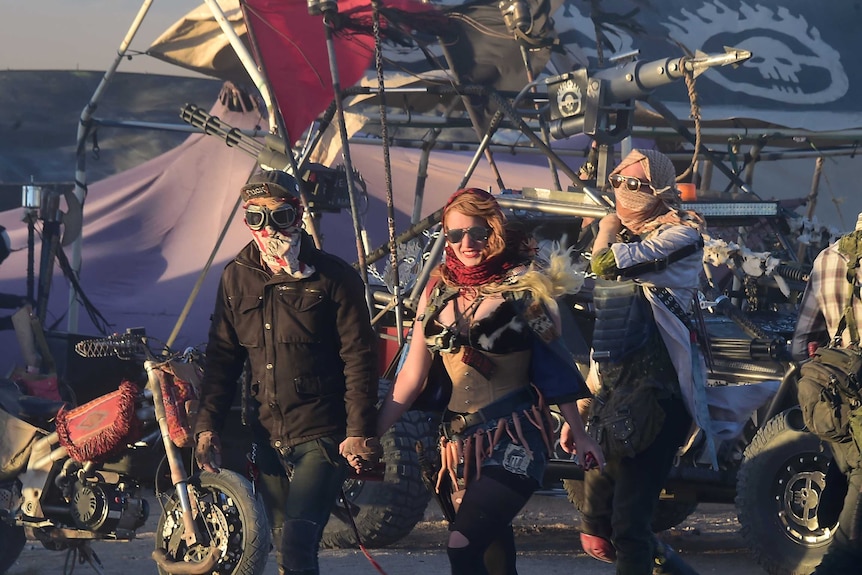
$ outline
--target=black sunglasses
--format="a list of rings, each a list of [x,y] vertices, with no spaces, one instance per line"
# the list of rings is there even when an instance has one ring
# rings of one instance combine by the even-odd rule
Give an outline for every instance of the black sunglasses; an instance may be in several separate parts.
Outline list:
[[[450,243],[457,244],[461,242],[465,234],[466,234],[473,240],[478,242],[487,241],[491,232],[490,228],[482,226],[473,226],[473,227],[457,229],[450,229],[446,231],[445,236]]]
[[[253,205],[249,205],[246,209],[245,216],[245,220],[249,228],[255,231],[259,231],[269,224],[273,227],[283,229],[289,228],[295,226],[297,222],[298,216],[297,210],[291,204],[286,204],[273,210],[261,206]]]
[[[609,182],[614,189],[618,189],[624,184],[629,191],[639,191],[644,186],[652,188],[651,182],[647,181],[643,181],[636,177],[628,176],[624,176],[620,174],[614,174],[609,177]]]

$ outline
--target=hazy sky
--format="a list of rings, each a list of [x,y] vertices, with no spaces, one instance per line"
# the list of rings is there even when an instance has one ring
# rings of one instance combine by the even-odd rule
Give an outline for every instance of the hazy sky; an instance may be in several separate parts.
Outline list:
[[[114,60],[119,47],[142,5],[143,0],[0,0],[0,8],[6,16],[0,20],[0,69],[24,70],[33,69],[56,69],[105,70]],[[146,16],[130,47],[131,51],[143,51],[164,31],[187,12],[202,4],[204,0],[153,0]],[[117,69],[121,72],[141,72],[167,74],[186,74],[182,69],[164,64],[148,56],[140,55],[130,61],[124,60]]]

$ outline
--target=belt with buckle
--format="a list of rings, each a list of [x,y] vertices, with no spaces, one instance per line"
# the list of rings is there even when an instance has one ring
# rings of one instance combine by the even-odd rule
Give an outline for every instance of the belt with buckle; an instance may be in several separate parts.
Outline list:
[[[443,425],[446,435],[461,434],[468,428],[508,416],[520,406],[526,403],[533,403],[537,398],[532,388],[526,387],[508,394],[476,412],[468,413],[457,413],[446,410],[443,417]]]

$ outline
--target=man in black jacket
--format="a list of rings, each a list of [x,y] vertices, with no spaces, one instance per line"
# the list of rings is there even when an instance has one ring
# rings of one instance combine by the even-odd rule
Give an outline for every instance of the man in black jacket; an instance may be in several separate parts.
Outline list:
[[[263,491],[272,514],[274,543],[279,561],[279,573],[318,575],[317,555],[322,533],[346,474],[345,458],[355,469],[379,456],[379,441],[374,437],[376,423],[377,375],[377,339],[370,322],[363,283],[359,275],[341,259],[316,249],[301,228],[302,207],[297,198],[297,180],[283,171],[265,171],[253,176],[241,191],[245,212],[245,222],[254,239],[224,268],[209,334],[200,410],[196,425],[196,461],[206,471],[217,472],[221,462],[219,434],[234,398],[243,367],[248,360],[251,376],[249,395],[258,408],[259,419],[252,426],[257,440],[281,466],[288,482],[283,493],[274,482],[263,482]]]

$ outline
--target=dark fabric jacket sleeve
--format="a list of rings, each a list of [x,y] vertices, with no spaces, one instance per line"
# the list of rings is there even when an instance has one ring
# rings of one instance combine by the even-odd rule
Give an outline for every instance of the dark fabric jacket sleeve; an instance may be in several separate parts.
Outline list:
[[[233,325],[229,302],[224,287],[228,273],[227,269],[219,285],[215,308],[211,323],[206,351],[206,359],[202,385],[201,403],[195,427],[195,435],[204,431],[221,432],[235,395],[237,386],[247,355],[245,349],[240,345]]]
[[[351,269],[344,276],[343,280],[336,285],[333,297],[337,305],[337,325],[341,357],[344,364],[346,413],[347,417],[347,436],[364,437],[374,436],[376,432],[376,407],[378,382],[377,355],[377,337],[371,325],[369,313],[365,297],[365,287],[358,274]]]

